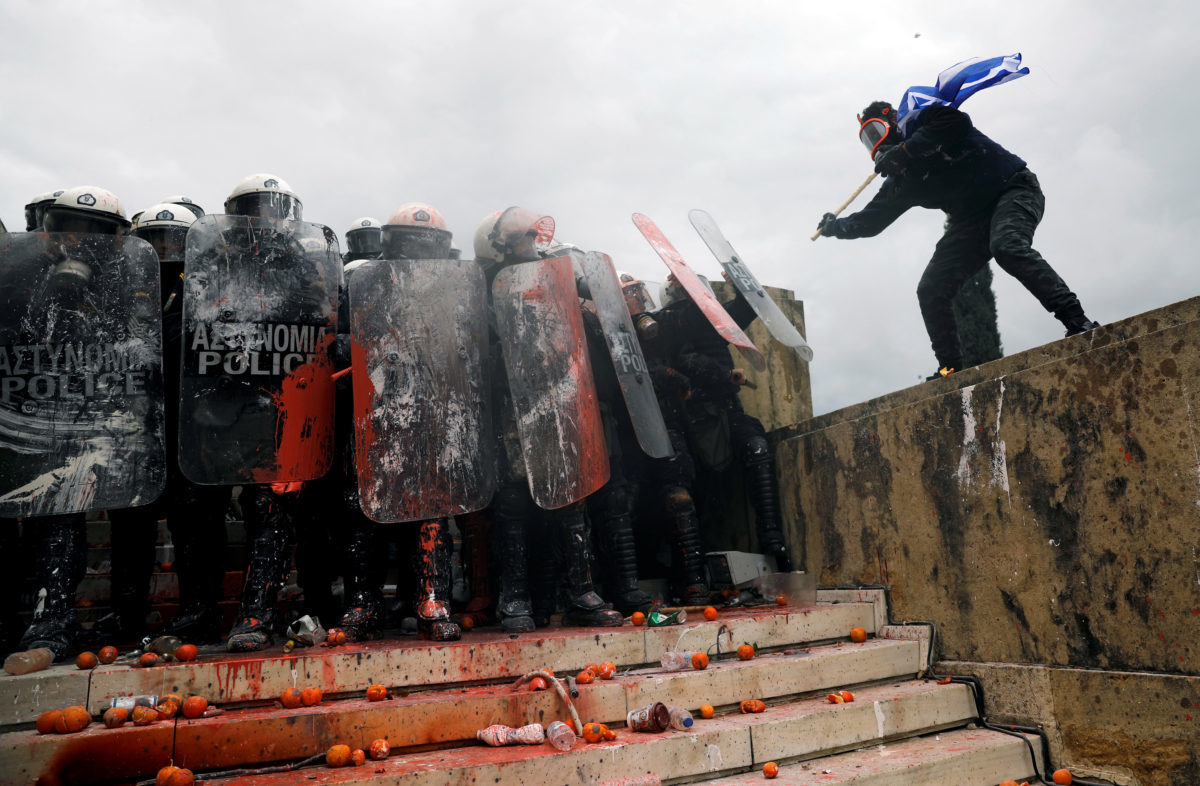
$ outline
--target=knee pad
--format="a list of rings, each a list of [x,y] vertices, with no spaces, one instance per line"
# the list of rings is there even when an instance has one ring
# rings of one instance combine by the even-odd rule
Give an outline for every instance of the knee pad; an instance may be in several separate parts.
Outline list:
[[[680,486],[673,486],[665,489],[663,494],[664,506],[668,513],[673,514],[685,512],[694,509],[694,502],[690,493],[687,489]]]
[[[765,437],[755,436],[744,442],[743,449],[745,458],[744,463],[748,466],[760,465],[771,462],[773,457],[770,451],[768,443]]]

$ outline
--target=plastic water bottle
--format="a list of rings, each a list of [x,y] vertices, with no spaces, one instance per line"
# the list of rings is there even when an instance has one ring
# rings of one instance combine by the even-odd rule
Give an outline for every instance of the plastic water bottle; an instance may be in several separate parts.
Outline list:
[[[685,709],[679,708],[670,708],[669,713],[671,727],[678,730],[687,730],[692,727],[694,720],[690,712]]]
[[[54,659],[53,652],[47,648],[38,648],[30,650],[12,653],[5,660],[3,666],[4,671],[12,675],[20,675],[35,672],[48,668]]]
[[[675,651],[665,651],[662,655],[660,661],[662,668],[668,671],[674,671],[687,669],[691,667],[691,660],[693,653],[689,652]]]
[[[561,721],[553,721],[545,730],[545,737],[556,750],[567,751],[572,749],[576,743],[577,738],[573,729],[565,723]]]

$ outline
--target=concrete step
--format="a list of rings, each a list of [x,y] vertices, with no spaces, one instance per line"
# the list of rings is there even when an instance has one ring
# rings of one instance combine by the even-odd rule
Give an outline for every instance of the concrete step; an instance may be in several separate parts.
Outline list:
[[[215,779],[209,782],[270,786],[317,778],[325,783],[352,784],[384,783],[401,784],[489,783],[502,784],[598,783],[654,774],[664,781],[699,780],[760,766],[768,760],[819,756],[826,752],[877,744],[920,732],[965,725],[975,712],[967,686],[909,682],[863,689],[854,703],[837,705],[814,698],[768,708],[765,713],[750,715],[735,713],[698,721],[688,732],[672,731],[660,734],[640,734],[621,729],[615,742],[591,744],[580,741],[572,751],[558,752],[547,744],[495,749],[479,745],[398,755],[357,768],[331,769],[321,767],[283,773]],[[368,747],[372,738],[350,729],[341,741],[353,747]],[[177,750],[176,765],[190,765],[183,751]]]
[[[841,754],[799,762],[782,762],[775,783],[796,786],[818,784],[825,786],[960,786],[964,783],[993,786],[1006,779],[1034,782],[1034,771],[1044,770],[1040,741],[1035,735],[1024,735],[1020,738],[986,729],[959,729],[873,746]],[[703,781],[711,786],[760,786],[764,779],[759,765],[749,773]],[[1033,749],[1035,760],[1023,739],[1027,739]]]

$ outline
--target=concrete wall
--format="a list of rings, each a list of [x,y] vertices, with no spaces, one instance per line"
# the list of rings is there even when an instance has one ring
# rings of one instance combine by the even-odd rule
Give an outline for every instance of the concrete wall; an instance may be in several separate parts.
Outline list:
[[[1056,762],[1131,784],[1200,784],[1200,522],[1200,302],[1197,298],[801,423],[775,433],[788,534],[823,586],[882,583],[889,587],[894,620],[931,620],[938,626],[943,656],[956,670],[984,675],[997,718],[1050,723]]]

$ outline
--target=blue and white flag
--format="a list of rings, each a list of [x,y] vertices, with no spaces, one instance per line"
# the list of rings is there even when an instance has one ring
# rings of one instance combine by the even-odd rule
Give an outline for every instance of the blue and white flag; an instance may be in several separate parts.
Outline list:
[[[936,86],[912,86],[906,90],[897,109],[897,121],[899,129],[905,138],[910,136],[910,126],[922,109],[935,104],[944,105],[956,108],[968,98],[980,90],[1012,80],[1028,74],[1030,69],[1021,66],[1021,54],[1017,53],[1012,55],[989,58],[975,58],[961,62],[943,71],[938,77]]]

